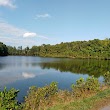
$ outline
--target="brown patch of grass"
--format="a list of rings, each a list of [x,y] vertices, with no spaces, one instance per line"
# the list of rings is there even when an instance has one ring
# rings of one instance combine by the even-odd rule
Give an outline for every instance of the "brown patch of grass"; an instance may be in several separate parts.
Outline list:
[[[110,105],[110,96],[109,96],[107,97],[106,97],[103,99],[97,102],[96,102],[94,106],[91,110],[100,110],[100,109],[105,107],[106,106]]]

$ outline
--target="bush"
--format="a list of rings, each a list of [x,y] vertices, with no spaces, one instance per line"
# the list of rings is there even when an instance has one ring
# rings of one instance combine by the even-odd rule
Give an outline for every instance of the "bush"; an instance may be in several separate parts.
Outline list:
[[[84,78],[81,78],[77,80],[76,83],[77,84],[72,84],[73,95],[76,97],[80,97],[83,92],[84,92],[85,88],[84,84],[85,86],[85,82]]]
[[[45,86],[41,88],[38,88],[34,86],[30,88],[29,93],[28,91],[28,96],[26,97],[25,98],[24,108],[23,106],[24,109],[22,110],[30,110],[39,109],[39,106],[43,103],[51,96],[57,93],[58,89],[57,84],[56,82],[53,82],[49,85]]]
[[[95,92],[95,91],[99,91],[100,89],[100,84],[98,80],[98,79],[93,76],[92,77],[88,77],[86,80],[85,86],[87,90]]]
[[[43,110],[49,107],[59,103],[64,103],[75,99],[81,97],[85,98],[86,96],[87,98],[87,94],[90,95],[88,94],[94,93],[100,90],[101,89],[101,85],[98,80],[98,79],[93,76],[90,77],[88,77],[85,81],[84,78],[81,78],[76,81],[76,84],[72,84],[72,92],[67,90],[59,90],[58,92],[58,87],[56,82],[53,82],[49,85],[47,85],[43,87],[37,87],[33,86],[29,88],[28,94],[25,98],[25,99],[24,103],[20,104],[18,104],[18,100],[17,102],[16,98],[19,91],[13,88],[7,91],[6,86],[3,91],[0,92],[0,110]],[[104,74],[104,81],[105,83],[110,85],[110,72],[108,72]]]
[[[72,88],[73,94],[75,97],[79,97],[83,95],[87,92],[95,92],[99,90],[100,90],[100,84],[97,78],[94,78],[94,76],[90,77],[88,77],[85,81],[84,78],[81,78],[77,80],[75,85],[73,84],[72,83]]]
[[[104,81],[106,85],[110,85],[110,72],[109,71],[105,73],[104,76]]]
[[[16,98],[19,91],[13,88],[8,91],[7,92],[6,86],[3,91],[0,91],[0,110],[13,110],[17,109],[15,110],[19,109],[19,105],[17,100],[14,98]]]

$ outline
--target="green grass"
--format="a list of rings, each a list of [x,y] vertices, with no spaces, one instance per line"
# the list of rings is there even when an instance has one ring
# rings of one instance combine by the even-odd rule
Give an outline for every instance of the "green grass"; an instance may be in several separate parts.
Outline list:
[[[47,109],[50,110],[89,110],[93,108],[94,108],[94,106],[96,103],[101,101],[101,100],[106,98],[110,96],[110,89],[109,89],[102,91],[98,93],[94,96],[88,97],[90,98],[85,98],[80,100],[76,100],[76,101],[65,104],[56,105],[56,106],[49,108]]]

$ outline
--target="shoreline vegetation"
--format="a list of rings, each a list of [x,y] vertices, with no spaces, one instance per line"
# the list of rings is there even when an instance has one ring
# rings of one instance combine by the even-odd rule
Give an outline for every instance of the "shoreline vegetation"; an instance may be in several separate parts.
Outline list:
[[[28,46],[24,48],[21,46],[15,47],[9,46],[4,45],[6,44],[0,43],[0,56],[13,55],[18,56],[16,55],[21,56],[33,56],[48,57],[67,58],[84,59],[97,59],[102,60],[100,59],[106,60],[110,60],[110,38],[107,38],[103,40],[96,39],[87,41],[82,41],[66,42],[62,42],[59,44],[53,45],[47,44],[43,44],[40,46],[32,46],[30,49]]]
[[[95,104],[99,104],[101,101],[106,100],[110,97],[110,72],[106,72],[104,75],[104,82],[103,84],[98,81],[98,79],[93,76],[89,77],[86,79],[81,78],[76,81],[76,84],[72,84],[71,86],[72,90],[71,91],[65,90],[60,90],[59,91],[57,82],[53,82],[49,85],[47,85],[43,87],[36,87],[34,86],[30,87],[28,92],[24,99],[24,103],[19,103],[16,99],[17,95],[20,91],[13,88],[9,90],[6,89],[6,86],[3,91],[0,91],[0,110],[68,110],[94,110]],[[0,56],[6,56],[10,55],[19,56],[30,56],[51,57],[69,58],[82,59],[91,59],[106,60],[110,60],[110,38],[106,38],[108,39],[101,40],[97,39],[86,41],[79,41],[62,43],[54,45],[47,44],[43,44],[40,46],[34,46],[31,48],[27,47],[23,49],[21,45],[18,48],[10,46],[7,46],[1,42],[0,43]]]
[[[104,74],[104,82],[102,83],[99,82],[98,79],[93,76],[89,77],[86,79],[81,78],[76,81],[76,83],[71,85],[72,90],[71,91],[65,90],[59,90],[58,88],[58,84],[57,82],[53,82],[49,85],[47,85],[43,87],[36,87],[34,86],[30,87],[28,92],[24,99],[24,102],[22,103],[18,103],[18,101],[16,99],[17,95],[19,91],[13,88],[9,90],[6,89],[6,86],[3,91],[0,91],[0,110],[68,110],[94,110],[97,103],[98,104],[100,105],[100,101],[101,102],[107,100],[110,98],[110,73],[109,71]],[[100,106],[99,107],[98,105],[97,109],[100,108]]]

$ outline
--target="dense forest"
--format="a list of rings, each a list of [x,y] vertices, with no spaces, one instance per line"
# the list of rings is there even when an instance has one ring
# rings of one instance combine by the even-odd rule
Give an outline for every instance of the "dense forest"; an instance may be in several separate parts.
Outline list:
[[[51,57],[63,57],[67,58],[65,57],[72,58],[89,58],[106,59],[110,59],[110,39],[108,38],[107,38],[103,40],[96,39],[87,41],[81,41],[67,42],[54,45],[47,44],[43,44],[40,46],[34,46],[31,48],[27,47],[23,49],[22,46],[19,46],[18,48],[10,46],[7,46],[8,50],[8,54],[11,55],[27,55],[34,56]]]

